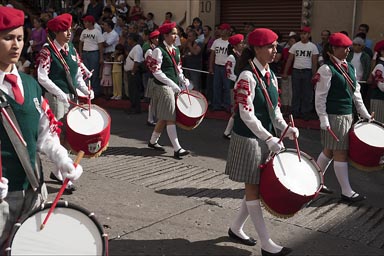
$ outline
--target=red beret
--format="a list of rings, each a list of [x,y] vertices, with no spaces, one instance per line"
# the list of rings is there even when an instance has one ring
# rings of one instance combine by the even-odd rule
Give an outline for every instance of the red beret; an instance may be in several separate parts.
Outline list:
[[[65,31],[69,29],[71,27],[72,23],[72,17],[70,14],[66,13],[59,15],[52,19],[48,21],[47,26],[49,30],[56,32],[61,31]]]
[[[0,31],[16,28],[24,25],[24,12],[20,10],[14,8],[8,7],[0,7]]]
[[[349,37],[342,33],[337,32],[330,35],[329,40],[330,45],[338,47],[348,47],[352,45],[352,41]]]
[[[384,40],[380,40],[382,41],[377,42],[374,48],[375,53],[376,52],[379,52],[384,49]]]
[[[276,41],[278,37],[276,33],[269,29],[265,28],[258,28],[254,30],[248,35],[248,44],[251,46],[263,46],[271,44]]]
[[[152,39],[159,36],[160,33],[159,30],[155,29],[157,30],[155,30],[149,34],[149,38]]]
[[[167,34],[171,32],[173,28],[177,27],[175,22],[170,22],[172,23],[165,23],[161,25],[158,29],[161,34]]]
[[[95,18],[93,16],[90,15],[86,16],[81,20],[92,23],[93,24],[95,24]]]
[[[303,27],[302,27],[300,31],[302,32],[311,33],[311,28],[307,26]]]
[[[230,24],[224,23],[220,25],[219,28],[221,30],[230,30],[231,28],[231,26],[229,25]]]
[[[228,42],[233,46],[237,45],[238,44],[242,41],[244,40],[244,36],[241,34],[235,34],[237,35],[232,35],[234,36],[229,37]]]

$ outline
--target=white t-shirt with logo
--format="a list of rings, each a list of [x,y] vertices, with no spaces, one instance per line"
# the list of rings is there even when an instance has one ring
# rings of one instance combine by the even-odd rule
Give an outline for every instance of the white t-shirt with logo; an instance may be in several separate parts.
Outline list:
[[[213,43],[210,49],[215,52],[215,64],[224,66],[226,64],[226,60],[228,56],[228,44],[229,44],[228,40],[224,40],[220,38],[217,38]]]
[[[94,28],[95,29],[90,30],[88,29],[84,29],[81,34],[80,39],[84,44],[83,47],[83,51],[94,51],[99,50],[99,43],[103,43],[104,41],[103,35],[102,34],[99,30]]]
[[[311,42],[303,43],[300,41],[296,43],[289,49],[289,53],[294,54],[294,59],[293,68],[298,69],[312,69],[312,56],[315,55],[319,55],[319,53],[318,49],[315,44]]]

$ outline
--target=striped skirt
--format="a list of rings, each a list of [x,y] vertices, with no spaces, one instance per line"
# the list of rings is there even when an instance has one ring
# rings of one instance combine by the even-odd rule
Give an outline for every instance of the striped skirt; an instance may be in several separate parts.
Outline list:
[[[370,105],[370,111],[375,113],[374,115],[374,119],[379,122],[384,123],[384,100],[372,99],[371,98]]]
[[[239,182],[251,184],[259,184],[260,176],[260,164],[264,164],[268,156],[269,152],[268,148],[265,142],[257,138],[249,138],[238,135],[236,133],[232,132],[226,166],[225,170],[225,174],[229,175],[229,179]]]
[[[339,142],[334,139],[328,131],[321,130],[321,142],[324,148],[332,150],[349,150],[349,137],[348,133],[351,127],[353,120],[352,115],[328,115],[330,126],[332,130],[338,138]]]
[[[144,96],[148,98],[152,98],[153,93],[153,89],[156,84],[154,82],[154,78],[148,78],[146,89]]]
[[[176,119],[176,114],[175,95],[171,88],[170,87],[165,85],[163,86],[155,84],[154,84],[153,88],[152,103],[152,109],[154,114],[157,118],[158,120],[175,121]]]

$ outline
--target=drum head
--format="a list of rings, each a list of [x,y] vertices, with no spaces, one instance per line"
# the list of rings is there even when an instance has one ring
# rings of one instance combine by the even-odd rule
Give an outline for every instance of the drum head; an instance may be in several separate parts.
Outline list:
[[[180,93],[177,99],[177,106],[179,111],[185,115],[191,118],[198,118],[206,114],[207,108],[207,103],[205,97],[201,94],[195,91],[189,91],[189,94],[185,93]]]
[[[301,162],[299,161],[298,156],[296,150],[290,149],[286,149],[285,151],[281,152],[274,157],[273,164],[273,168],[277,177],[282,184],[288,189],[296,194],[309,196],[315,194],[318,190],[322,182],[321,176],[314,160],[305,153],[301,152]]]
[[[73,131],[83,135],[91,135],[99,133],[103,131],[108,126],[110,122],[110,118],[107,112],[101,108],[95,105],[91,105],[91,115],[89,115],[89,110],[83,109],[79,107],[74,108],[68,113],[67,118],[67,124]]]
[[[44,220],[49,210],[51,204],[46,205],[43,209],[33,213],[30,217],[23,221],[16,231],[11,239],[9,255],[104,255],[104,250],[105,242],[102,236],[103,232],[101,226],[97,223],[92,214],[81,208],[73,205],[65,204],[67,202],[59,202],[59,203],[49,218],[44,228],[40,231],[40,226]]]
[[[382,125],[372,122],[373,123],[365,122],[360,122],[362,123],[357,123],[354,127],[354,131],[356,135],[360,140],[369,145],[373,147],[375,147],[384,148],[384,129]]]

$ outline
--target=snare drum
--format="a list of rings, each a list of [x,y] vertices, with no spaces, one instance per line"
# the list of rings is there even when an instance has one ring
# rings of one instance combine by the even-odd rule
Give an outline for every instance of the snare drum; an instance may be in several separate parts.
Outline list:
[[[99,156],[108,146],[110,135],[110,131],[111,119],[108,113],[103,109],[98,106],[93,104],[89,114],[88,105],[82,105],[84,108],[78,106],[71,109],[68,113],[66,119],[65,140],[71,150],[78,152],[81,150],[85,152],[85,157],[92,157]]]
[[[202,121],[206,113],[208,106],[207,100],[204,95],[197,91],[191,90],[189,91],[183,91],[177,96],[176,101],[176,124],[180,127],[187,130],[191,130],[197,127]]]
[[[381,170],[380,163],[380,159],[384,154],[384,126],[382,123],[375,121],[370,122],[364,121],[358,121],[352,127],[349,133],[349,157],[350,163],[358,169],[368,171],[377,170]]]
[[[97,221],[94,214],[80,207],[64,201],[59,201],[54,211],[50,216],[48,221],[44,228],[40,231],[40,227],[52,204],[45,204],[39,209],[31,213],[29,217],[19,223],[16,223],[11,235],[9,245],[6,249],[7,255],[107,255],[108,236],[104,233],[102,226]]]
[[[301,152],[301,163],[298,159],[298,155],[295,149],[285,149],[270,159],[262,168],[260,179],[260,185],[259,189],[261,198],[268,211],[277,216],[285,218],[293,216],[297,212],[310,201],[318,195],[323,183],[323,176],[321,171],[314,159],[303,152]]]

